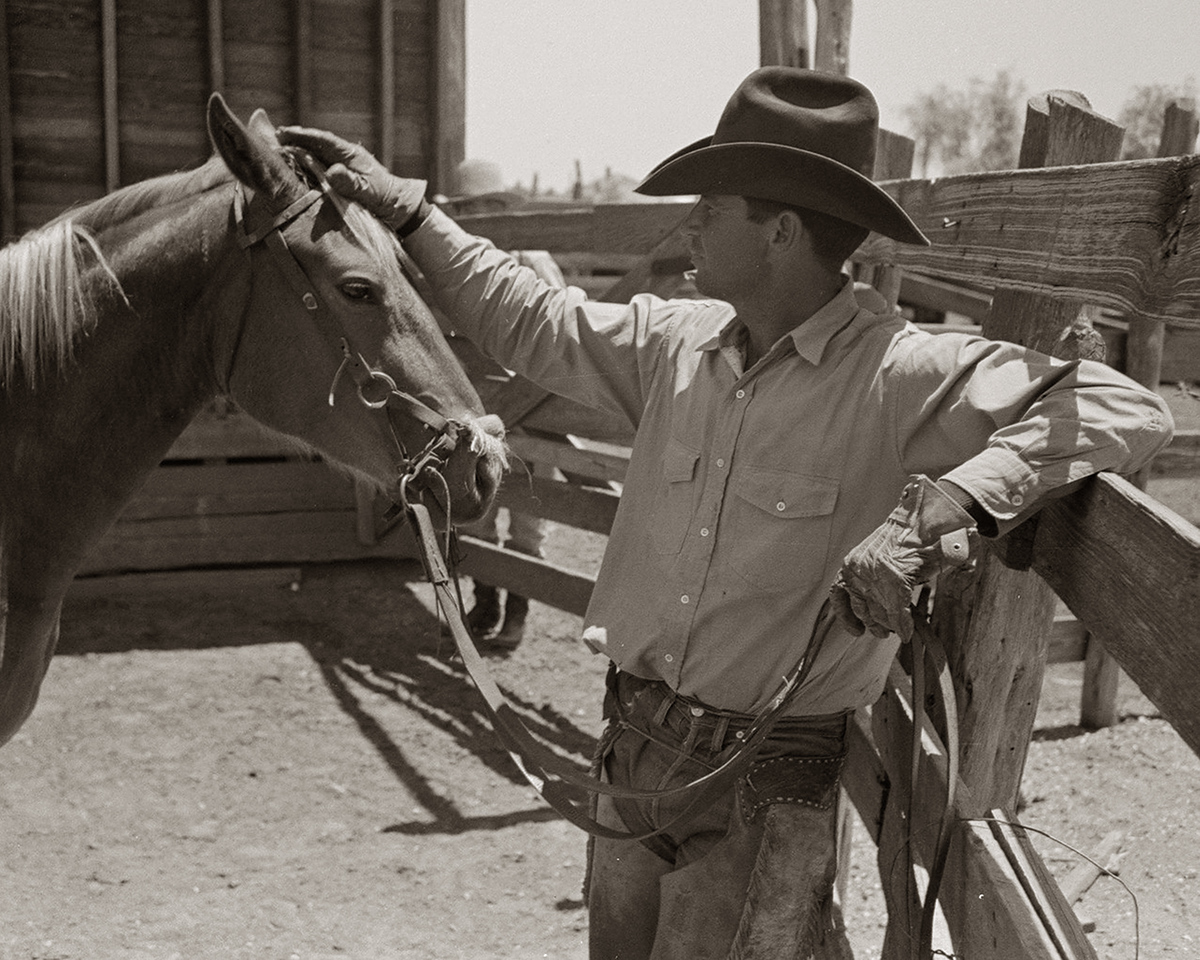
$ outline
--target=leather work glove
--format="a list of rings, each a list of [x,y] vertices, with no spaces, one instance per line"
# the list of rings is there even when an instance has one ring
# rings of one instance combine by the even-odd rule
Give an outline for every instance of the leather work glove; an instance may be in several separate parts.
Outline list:
[[[326,176],[331,186],[339,195],[359,203],[395,231],[403,236],[415,229],[428,213],[430,206],[425,197],[428,183],[424,180],[404,178],[394,175],[365,148],[326,131],[306,127],[288,126],[277,129],[277,135],[281,143],[306,150],[327,167]]]
[[[900,501],[885,522],[848,554],[831,589],[832,606],[843,627],[858,636],[868,629],[879,638],[895,632],[907,643],[914,629],[910,608],[913,590],[946,569],[969,563],[979,541],[974,519],[943,488],[923,474],[912,477],[902,493]]]

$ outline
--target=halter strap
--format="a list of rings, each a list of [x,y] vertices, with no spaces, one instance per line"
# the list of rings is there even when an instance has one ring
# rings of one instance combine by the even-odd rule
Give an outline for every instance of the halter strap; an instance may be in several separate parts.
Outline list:
[[[325,195],[324,191],[314,188],[309,190],[277,214],[271,221],[252,233],[248,229],[245,222],[244,214],[246,203],[241,182],[236,182],[234,188],[234,216],[239,229],[236,240],[243,250],[261,241],[274,231],[281,229],[297,217]]]

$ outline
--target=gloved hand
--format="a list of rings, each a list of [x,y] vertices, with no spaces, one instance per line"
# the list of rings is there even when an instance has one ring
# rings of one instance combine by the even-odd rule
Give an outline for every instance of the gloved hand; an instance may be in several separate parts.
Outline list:
[[[295,146],[307,151],[327,167],[326,175],[330,184],[338,194],[359,203],[390,227],[403,235],[419,224],[430,208],[425,198],[428,183],[424,180],[404,178],[394,175],[367,150],[359,144],[354,144],[326,131],[306,127],[286,126],[276,130],[281,144]]]
[[[977,548],[978,536],[973,518],[941,487],[924,475],[916,475],[906,485],[899,503],[883,524],[848,554],[831,590],[833,608],[843,626],[857,636],[867,629],[880,638],[894,632],[907,642],[912,637],[913,623],[910,608],[913,588],[928,581],[944,569],[969,563]]]

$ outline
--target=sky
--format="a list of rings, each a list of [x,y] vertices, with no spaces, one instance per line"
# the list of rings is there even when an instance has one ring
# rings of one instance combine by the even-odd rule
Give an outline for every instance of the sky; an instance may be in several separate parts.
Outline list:
[[[724,105],[739,82],[759,64],[758,0],[466,0],[467,70],[467,155],[499,162],[507,182],[529,185],[536,173],[540,189],[569,190],[578,160],[585,182],[604,176],[606,169],[638,178],[680,147],[711,134]],[[903,107],[942,84],[965,90],[973,78],[988,80],[1007,69],[1031,95],[1053,89],[1082,91],[1097,112],[1114,120],[1135,87],[1152,84],[1182,85],[1189,77],[1200,83],[1200,0],[854,0],[850,47],[850,74],[875,92],[884,128],[908,134]],[[809,32],[816,27],[810,4]]]

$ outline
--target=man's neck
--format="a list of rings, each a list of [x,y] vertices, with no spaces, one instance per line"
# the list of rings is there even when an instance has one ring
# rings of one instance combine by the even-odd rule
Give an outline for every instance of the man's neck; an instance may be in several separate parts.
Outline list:
[[[792,282],[773,285],[752,302],[735,306],[740,319],[747,329],[746,354],[747,369],[768,352],[779,339],[805,322],[832,300],[841,289],[845,281],[841,274],[815,270],[808,278],[794,278]]]

